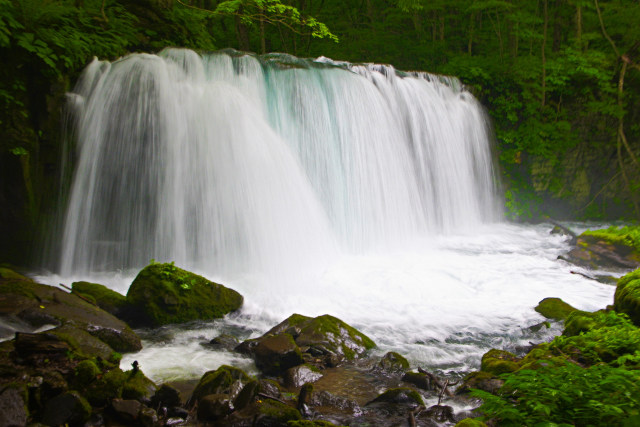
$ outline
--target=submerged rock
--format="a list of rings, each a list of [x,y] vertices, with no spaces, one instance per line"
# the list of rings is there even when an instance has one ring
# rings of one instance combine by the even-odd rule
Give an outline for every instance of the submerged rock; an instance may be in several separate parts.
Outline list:
[[[546,298],[541,300],[535,308],[535,310],[543,316],[549,319],[560,320],[565,320],[571,312],[575,311],[576,309],[559,298]]]
[[[170,263],[160,264],[154,263],[144,268],[136,277],[130,287],[126,297],[130,307],[126,316],[130,323],[137,326],[159,326],[172,323],[182,323],[194,320],[207,320],[219,318],[241,307],[243,303],[243,297],[237,292],[222,285],[210,281],[203,277],[179,268]]]
[[[614,297],[614,310],[627,314],[636,326],[640,326],[640,268],[620,278],[617,285]]]

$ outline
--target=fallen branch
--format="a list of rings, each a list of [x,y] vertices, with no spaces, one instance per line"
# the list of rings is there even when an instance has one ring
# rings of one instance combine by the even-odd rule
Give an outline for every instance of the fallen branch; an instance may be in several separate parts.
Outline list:
[[[285,404],[287,403],[282,400],[273,396],[263,393],[258,393],[258,396],[261,397],[279,402],[283,404]]]
[[[449,386],[453,386],[458,384],[458,382],[453,383],[449,384],[449,380],[446,380],[444,385],[442,384],[438,378],[434,375],[423,369],[419,367],[418,366],[418,371],[421,373],[425,374],[435,385],[441,389],[441,393],[446,393],[448,397],[453,397],[453,393],[446,388]]]

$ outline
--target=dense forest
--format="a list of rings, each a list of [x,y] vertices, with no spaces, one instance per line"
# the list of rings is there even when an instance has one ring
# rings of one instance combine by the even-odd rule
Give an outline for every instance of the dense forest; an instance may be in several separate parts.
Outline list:
[[[61,160],[70,155],[63,152],[64,95],[93,56],[112,60],[129,52],[155,52],[167,46],[182,46],[199,50],[230,48],[260,53],[283,52],[305,57],[327,56],[340,61],[390,63],[400,70],[423,70],[457,76],[485,105],[493,123],[508,217],[528,221],[547,215],[557,218],[594,219],[639,219],[640,209],[640,1],[632,0],[113,0],[0,0],[0,172],[0,219],[2,238],[0,257],[22,264],[33,240],[41,240],[59,197]]]

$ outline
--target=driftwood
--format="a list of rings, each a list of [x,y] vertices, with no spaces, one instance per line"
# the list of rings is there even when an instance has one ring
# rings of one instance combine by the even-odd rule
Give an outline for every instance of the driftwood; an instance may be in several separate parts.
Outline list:
[[[409,412],[409,425],[412,427],[416,427],[416,416],[420,414],[424,409],[427,409],[422,405],[420,405]]]
[[[263,393],[258,393],[257,395],[260,397],[267,399],[269,399],[285,404],[287,403],[276,397]]]
[[[449,380],[445,380],[444,384],[434,375],[423,369],[419,367],[418,372],[426,375],[432,383],[436,385],[441,391],[441,395],[445,394],[449,397],[453,397],[453,393],[447,388],[450,386],[454,386],[458,384],[458,382],[453,383],[449,383]]]

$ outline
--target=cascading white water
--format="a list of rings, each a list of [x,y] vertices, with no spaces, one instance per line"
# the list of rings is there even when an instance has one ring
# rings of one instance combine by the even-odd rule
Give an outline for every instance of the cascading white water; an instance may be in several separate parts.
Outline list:
[[[477,101],[457,83],[422,74],[401,75],[389,66],[333,64],[328,60],[308,61],[279,55],[262,57],[221,52],[201,56],[189,50],[168,49],[158,55],[134,54],[112,63],[95,61],[85,70],[74,95],[78,158],[66,216],[60,260],[62,274],[143,267],[152,258],[225,275],[239,272],[286,274],[318,266],[342,249],[361,251],[407,241],[412,237],[467,228],[499,218],[486,120]]]
[[[312,316],[331,313],[363,331],[377,342],[380,352],[395,350],[407,356],[413,365],[465,372],[478,367],[481,355],[491,347],[508,348],[546,338],[558,328],[534,336],[527,328],[544,320],[532,309],[543,297],[559,297],[581,309],[594,310],[611,303],[614,288],[571,273],[576,268],[556,259],[569,245],[562,236],[549,236],[550,227],[491,223],[500,219],[486,118],[476,100],[453,79],[423,74],[398,73],[390,66],[338,64],[324,58],[312,62],[282,55],[258,57],[226,51],[201,56],[191,51],[171,49],[156,55],[132,55],[113,63],[94,61],[85,71],[70,99],[76,125],[77,159],[59,252],[60,276],[38,278],[45,284],[93,279],[125,294],[136,272],[153,258],[194,270],[239,291],[246,299],[241,312],[212,323],[164,329],[161,342],[147,341],[143,352],[125,357],[123,367],[137,359],[153,379],[195,378],[223,363],[247,364],[236,355],[203,349],[198,343],[228,330],[243,338],[260,335],[294,312]]]

